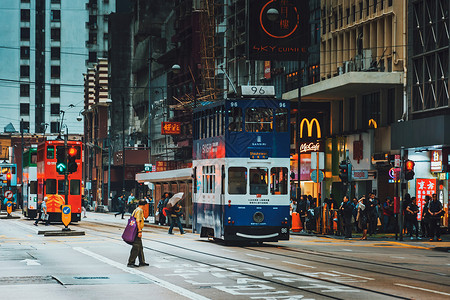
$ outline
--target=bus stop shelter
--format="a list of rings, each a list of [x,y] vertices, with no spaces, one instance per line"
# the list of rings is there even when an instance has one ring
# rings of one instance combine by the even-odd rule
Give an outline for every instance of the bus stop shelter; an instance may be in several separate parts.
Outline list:
[[[186,227],[190,227],[192,224],[192,180],[193,173],[192,168],[185,168],[183,169],[156,172],[140,173],[136,173],[135,179],[137,182],[149,185],[149,187],[152,191],[152,195],[154,202],[154,211],[156,211],[157,206],[162,197],[165,192],[169,192],[173,194],[180,192],[184,192],[184,197],[181,203],[183,207],[184,215],[181,221]]]

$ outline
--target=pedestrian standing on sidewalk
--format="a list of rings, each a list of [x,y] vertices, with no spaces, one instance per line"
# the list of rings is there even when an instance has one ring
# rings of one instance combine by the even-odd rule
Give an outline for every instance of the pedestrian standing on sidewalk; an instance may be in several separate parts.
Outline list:
[[[440,219],[442,215],[443,211],[441,202],[437,200],[437,195],[433,193],[432,198],[432,199],[429,203],[429,207],[428,211],[430,215],[430,241],[433,241],[434,236],[436,236],[436,240],[441,242],[440,233]]]
[[[127,266],[132,268],[142,266],[148,266],[149,264],[145,262],[145,260],[142,242],[142,233],[144,226],[144,210],[143,212],[144,207],[148,203],[144,200],[140,200],[137,207],[131,215],[135,217],[138,230],[137,235],[133,243],[128,262]],[[135,265],[136,258],[140,259],[139,260],[139,265]]]
[[[383,232],[386,233],[390,232],[392,228],[394,212],[393,209],[393,203],[390,197],[387,197],[385,203],[383,203],[383,209],[382,207],[383,213]]]
[[[430,215],[428,209],[429,209],[429,205],[431,198],[429,195],[426,195],[425,198],[425,203],[422,210],[421,229],[422,237],[424,238],[429,237],[430,233]]]
[[[349,197],[347,195],[343,197],[343,202],[340,207],[339,210],[343,220],[345,238],[352,238],[352,226],[353,208],[353,204],[349,201]]]
[[[419,211],[418,207],[416,204],[416,197],[412,197],[411,200],[410,204],[407,206],[406,210],[406,214],[405,218],[407,222],[408,229],[408,233],[409,233],[411,239],[413,239],[413,226],[415,230],[416,239],[419,239],[418,232],[419,234],[417,215]]]
[[[363,235],[362,234],[361,240],[367,240],[368,223],[368,219],[366,207],[367,207],[368,203],[368,202],[364,195],[363,197],[359,199],[358,204],[358,212],[357,219],[359,226],[359,227],[362,231]]]
[[[368,220],[368,229],[369,235],[372,235],[376,233],[378,217],[377,208],[377,201],[375,198],[375,194],[373,193],[369,193],[369,198],[367,201],[368,204],[366,208],[367,212]]]
[[[166,198],[168,201],[168,197],[169,193],[167,192],[166,191],[163,195],[163,196],[159,201],[157,207],[158,211],[159,219],[158,221],[160,225],[164,225],[166,221],[166,218],[163,212],[164,209],[166,205]]]

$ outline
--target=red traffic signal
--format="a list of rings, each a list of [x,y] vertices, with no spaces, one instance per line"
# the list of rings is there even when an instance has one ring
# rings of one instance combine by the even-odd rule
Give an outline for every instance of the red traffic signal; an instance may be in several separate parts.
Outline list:
[[[77,155],[77,149],[73,147],[71,148],[69,148],[68,152],[69,156],[70,156],[72,157]]]
[[[405,163],[405,170],[409,171],[413,171],[414,169],[415,163],[413,161],[409,160],[408,159]]]
[[[404,165],[405,179],[406,180],[411,180],[413,179],[415,174],[414,169],[415,164],[414,162],[410,160],[406,160]]]
[[[9,180],[11,180],[12,176],[11,173],[7,173],[6,175],[6,179]]]

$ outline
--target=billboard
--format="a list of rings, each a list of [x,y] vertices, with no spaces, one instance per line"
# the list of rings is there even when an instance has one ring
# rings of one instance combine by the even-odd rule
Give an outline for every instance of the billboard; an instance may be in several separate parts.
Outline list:
[[[306,53],[310,38],[309,19],[309,0],[249,0],[247,31],[247,57],[251,60],[299,60],[301,53]]]

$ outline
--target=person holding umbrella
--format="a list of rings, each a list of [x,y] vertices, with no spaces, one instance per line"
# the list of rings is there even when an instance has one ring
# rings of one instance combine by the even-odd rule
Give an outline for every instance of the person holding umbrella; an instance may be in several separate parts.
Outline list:
[[[176,223],[180,231],[180,234],[184,234],[184,231],[181,222],[180,218],[182,215],[182,207],[179,202],[182,198],[184,194],[185,193],[177,193],[171,198],[169,200],[167,204],[168,209],[167,214],[168,219],[169,217],[170,225],[168,233],[169,234],[173,234],[172,230]]]

